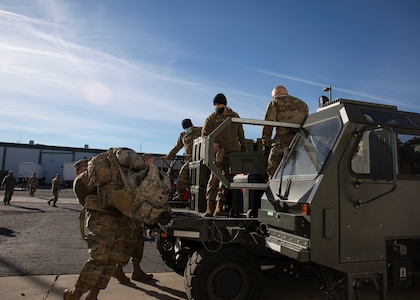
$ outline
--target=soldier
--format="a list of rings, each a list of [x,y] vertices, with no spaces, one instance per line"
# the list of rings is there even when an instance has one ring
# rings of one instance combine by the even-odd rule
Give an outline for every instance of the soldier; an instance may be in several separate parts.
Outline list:
[[[81,176],[79,177],[78,175],[81,174],[87,170],[88,164],[89,159],[83,159],[76,161],[73,166],[74,166],[77,175],[75,179],[73,183],[73,190],[75,195],[79,195],[78,199],[80,204],[85,205],[85,197],[87,196],[87,192],[93,192],[93,190],[88,190],[87,191],[86,186],[88,186],[88,177],[86,176]]]
[[[13,175],[13,171],[9,171],[7,175],[3,178],[1,185],[5,188],[4,203],[4,205],[9,205],[13,195],[15,186],[17,185],[17,181],[15,177]]]
[[[32,173],[34,174],[29,178],[28,183],[28,190],[29,188],[30,197],[34,197],[34,194],[36,190],[39,183],[37,178],[36,173]]]
[[[233,123],[228,127],[226,128],[215,138],[214,149],[216,165],[227,178],[230,179],[229,169],[230,159],[230,152],[237,151],[246,151],[246,144],[242,124],[237,123]],[[212,172],[207,185],[206,194],[207,208],[203,216],[227,216],[228,212],[223,208],[226,203],[227,189]],[[225,120],[230,117],[239,117],[239,115],[227,106],[227,100],[224,94],[220,93],[214,97],[213,102],[215,109],[215,111],[206,118],[202,131],[202,135],[203,137],[207,136]]]
[[[53,207],[57,207],[56,204],[58,199],[58,195],[60,191],[60,183],[59,178],[60,180],[60,176],[59,174],[55,174],[57,175],[53,178],[52,183],[51,190],[53,194],[53,197],[48,200],[48,205],[51,205],[51,202],[53,202]]]
[[[272,98],[267,107],[264,119],[268,121],[275,121],[302,124],[308,115],[308,107],[306,103],[299,99],[288,94],[287,89],[283,86],[276,86],[272,91]],[[297,130],[292,128],[275,127],[274,142],[271,141],[272,130],[272,126],[263,126],[262,133],[262,141],[265,151],[268,156],[267,168],[267,172],[270,180],[272,178],[283,156],[284,148],[288,147]]]
[[[86,211],[87,221],[87,225],[89,232],[86,238],[88,245],[90,257],[85,263],[73,290],[65,289],[63,296],[64,300],[79,300],[82,295],[89,291],[85,300],[96,300],[100,290],[105,289],[114,271],[124,252],[123,247],[123,231],[124,227],[121,221],[122,215],[117,209],[111,208],[103,208],[97,194],[97,190],[94,185],[90,185],[87,171],[83,171],[87,166],[87,160],[83,160],[75,163],[75,167],[78,174],[73,184],[73,189],[78,200],[84,207]]]
[[[191,119],[183,119],[182,122],[182,126],[184,130],[180,134],[176,144],[173,148],[168,155],[160,157],[164,160],[173,159],[178,151],[183,147],[184,149],[184,163],[180,169],[177,184],[177,195],[172,199],[175,201],[180,201],[184,200],[184,196],[189,182],[189,164],[192,158],[193,143],[194,139],[200,137],[202,128],[200,127],[193,126]]]
[[[140,264],[142,260],[144,249],[144,226],[142,222],[123,215],[122,219],[122,223],[125,228],[126,229],[122,230],[124,243],[124,254],[122,259],[117,265],[113,275],[120,283],[129,283],[130,279],[124,274],[123,267],[129,262],[130,257],[133,265],[133,272],[131,278],[136,281],[149,280],[153,279],[153,274],[147,274],[141,269]]]
[[[118,264],[113,275],[120,283],[129,283],[130,279],[124,274],[123,268],[129,261],[131,257],[133,268],[132,279],[138,281],[153,279],[153,274],[147,274],[141,269],[140,264],[142,260],[144,249],[144,226],[143,222],[124,216],[122,217],[122,223],[125,228],[123,231],[124,249],[124,253],[121,260]],[[147,153],[142,155],[143,159],[146,164],[154,164],[154,160],[153,156]]]

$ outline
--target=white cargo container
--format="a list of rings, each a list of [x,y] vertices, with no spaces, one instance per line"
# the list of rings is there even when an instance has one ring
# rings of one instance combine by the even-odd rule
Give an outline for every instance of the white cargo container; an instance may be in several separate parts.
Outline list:
[[[72,183],[75,178],[77,174],[75,169],[73,165],[74,165],[74,162],[64,162],[63,167],[63,180],[64,184],[68,186],[72,186]]]
[[[40,184],[42,184],[43,183],[45,179],[44,174],[44,165],[35,163],[33,162],[20,162],[18,165],[18,172],[17,177],[20,183],[21,182],[26,182],[35,172]]]

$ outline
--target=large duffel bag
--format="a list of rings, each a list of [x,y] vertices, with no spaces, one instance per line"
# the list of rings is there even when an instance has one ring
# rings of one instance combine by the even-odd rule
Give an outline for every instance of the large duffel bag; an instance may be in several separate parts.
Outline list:
[[[90,174],[92,182],[97,186],[99,197],[104,207],[115,207],[123,214],[147,224],[154,224],[159,221],[163,215],[167,217],[170,211],[170,207],[168,203],[171,189],[171,185],[169,177],[161,173],[154,164],[146,165],[140,155],[130,149],[124,148],[111,148],[105,153],[98,154],[97,159],[92,159],[87,172],[95,172]],[[109,170],[101,170],[107,168]]]

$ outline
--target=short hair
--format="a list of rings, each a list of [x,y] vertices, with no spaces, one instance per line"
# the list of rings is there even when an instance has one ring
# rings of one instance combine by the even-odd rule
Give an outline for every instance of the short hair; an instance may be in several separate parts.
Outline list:
[[[274,97],[278,94],[282,95],[286,94],[287,96],[288,92],[287,89],[283,86],[279,85],[275,87],[274,87],[272,91],[272,97]]]

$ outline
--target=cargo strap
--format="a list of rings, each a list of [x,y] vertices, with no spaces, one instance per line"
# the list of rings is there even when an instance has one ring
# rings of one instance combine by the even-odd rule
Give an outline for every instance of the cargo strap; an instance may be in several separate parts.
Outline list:
[[[83,240],[86,240],[85,225],[86,205],[85,204],[80,212],[79,219],[79,221],[80,233]]]
[[[112,164],[117,167],[118,170],[121,178],[123,182],[125,188],[130,188],[130,183],[129,185],[128,179],[123,170],[121,166],[117,160],[115,153],[115,149],[111,148],[109,152]]]

